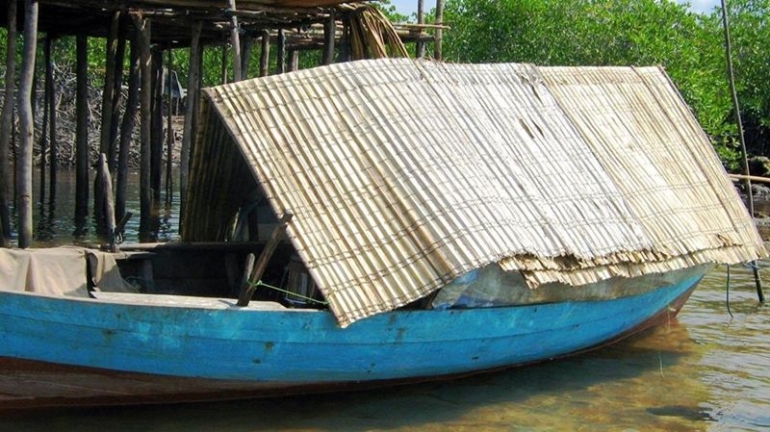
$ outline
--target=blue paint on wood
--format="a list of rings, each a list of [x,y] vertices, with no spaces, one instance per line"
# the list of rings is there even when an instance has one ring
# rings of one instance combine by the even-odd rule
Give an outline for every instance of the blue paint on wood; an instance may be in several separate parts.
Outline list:
[[[24,293],[0,292],[0,356],[118,370],[177,376],[284,383],[314,383],[392,379],[446,375],[544,360],[597,345],[637,326],[684,294],[701,279],[697,276],[641,295],[601,301],[587,301],[479,309],[396,311],[379,315],[357,322],[345,329],[339,328],[331,313],[324,311],[282,310],[268,311],[236,308],[197,308],[120,304],[91,299],[53,298]]]

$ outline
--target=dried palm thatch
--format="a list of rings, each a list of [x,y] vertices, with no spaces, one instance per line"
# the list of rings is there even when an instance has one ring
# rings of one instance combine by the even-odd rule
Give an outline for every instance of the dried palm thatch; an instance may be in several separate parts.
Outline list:
[[[352,11],[350,18],[350,37],[351,53],[354,60],[396,57],[409,57],[405,46],[390,20],[386,18],[380,10],[369,5],[347,4],[338,8]]]
[[[289,210],[295,215],[287,233],[342,325],[410,302],[424,296],[470,270],[495,263],[510,271],[520,271],[531,288],[553,280],[578,285],[619,275],[656,273],[707,262],[734,263],[766,256],[763,244],[707,139],[663,71],[657,68],[587,68],[555,69],[516,64],[458,65],[391,59],[347,63],[207,89],[201,118],[204,124],[195,151],[201,164],[193,168],[191,192],[198,196],[244,183],[231,179],[245,161],[278,215]],[[196,199],[185,210],[184,240],[221,240],[219,225],[229,222],[221,208]],[[214,154],[228,154],[211,164]]]

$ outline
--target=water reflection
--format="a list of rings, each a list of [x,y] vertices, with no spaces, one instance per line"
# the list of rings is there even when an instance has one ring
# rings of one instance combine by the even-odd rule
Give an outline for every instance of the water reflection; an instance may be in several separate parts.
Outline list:
[[[100,242],[98,221],[93,217],[93,199],[89,200],[83,214],[76,215],[75,188],[75,171],[60,169],[57,174],[56,188],[46,200],[36,197],[37,202],[34,208],[34,247],[47,247],[66,244],[94,244]],[[153,230],[150,237],[151,241],[168,241],[178,237],[179,191],[174,189],[170,195],[165,188],[160,195],[160,208],[152,223]],[[124,237],[126,242],[135,243],[139,241],[139,172],[129,172],[126,205],[126,211],[135,215],[126,223]],[[11,237],[15,243],[17,230],[15,218],[12,218]],[[35,176],[34,190],[39,190],[39,178]],[[176,178],[179,173],[172,173]],[[176,179],[173,184],[178,185]]]

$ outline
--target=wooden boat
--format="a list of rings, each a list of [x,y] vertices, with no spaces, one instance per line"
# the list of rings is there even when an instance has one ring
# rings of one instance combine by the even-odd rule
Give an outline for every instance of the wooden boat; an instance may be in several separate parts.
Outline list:
[[[208,89],[204,93],[181,234],[182,244],[125,247],[120,255],[81,250],[0,251],[0,408],[69,404],[145,403],[246,397],[380,385],[454,376],[548,360],[602,346],[674,317],[704,274],[715,264],[748,261],[766,256],[764,244],[706,137],[664,72],[658,68],[540,68],[530,65],[453,65],[405,60],[382,60],[346,63]],[[284,229],[286,242],[264,236]],[[130,292],[124,281],[131,280],[140,292]],[[239,231],[253,242],[238,243]]]

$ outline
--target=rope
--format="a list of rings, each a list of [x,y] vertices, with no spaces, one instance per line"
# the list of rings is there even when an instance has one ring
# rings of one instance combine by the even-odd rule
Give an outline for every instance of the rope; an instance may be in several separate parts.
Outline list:
[[[249,281],[249,286],[256,288],[262,286],[279,292],[299,298],[309,302],[318,304],[326,306],[328,302],[316,299],[309,297],[290,291],[277,287],[267,284],[260,280],[256,282]]]

